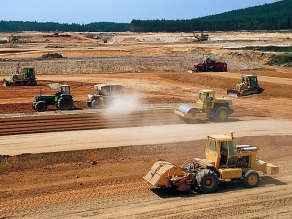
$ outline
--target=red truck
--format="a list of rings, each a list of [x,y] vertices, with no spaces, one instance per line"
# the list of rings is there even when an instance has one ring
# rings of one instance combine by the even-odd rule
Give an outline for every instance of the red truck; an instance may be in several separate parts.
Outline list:
[[[216,72],[227,72],[227,63],[224,61],[218,61],[214,60],[212,55],[204,55],[203,60],[203,62],[198,64],[195,64],[193,68],[189,71],[190,73],[197,72],[207,72],[211,71]]]

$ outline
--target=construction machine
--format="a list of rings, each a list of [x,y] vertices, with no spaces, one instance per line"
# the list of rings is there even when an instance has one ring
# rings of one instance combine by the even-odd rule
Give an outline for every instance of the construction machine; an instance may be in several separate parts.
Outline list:
[[[207,136],[205,151],[206,159],[194,158],[186,160],[181,167],[162,160],[158,161],[152,166],[150,170],[143,178],[154,186],[165,188],[171,188],[183,191],[187,191],[193,189],[197,189],[202,193],[211,193],[217,190],[219,181],[231,180],[234,181],[242,181],[245,186],[249,188],[257,186],[260,180],[259,171],[265,174],[273,175],[279,173],[279,167],[256,158],[257,154],[258,148],[250,145],[236,145],[233,136],[234,131],[230,131],[230,136],[224,135],[215,135]]]
[[[257,75],[243,75],[242,77],[242,81],[241,83],[237,83],[234,89],[228,89],[227,91],[227,95],[240,97],[242,96],[246,96],[255,94],[259,94],[263,92],[265,90],[258,85]]]
[[[224,61],[216,61],[213,57],[212,55],[204,55],[203,58],[203,62],[194,65],[193,69],[192,69],[188,71],[189,73],[200,72],[227,72],[227,63]]]
[[[187,104],[183,104],[178,107],[178,108],[174,110],[174,114],[175,113],[188,123],[192,123],[208,118],[213,118],[217,121],[219,122],[223,122],[227,120],[229,115],[233,113],[233,108],[232,101],[233,100],[222,97],[224,98],[216,98],[215,95],[215,91],[206,89],[204,90],[199,90],[198,92],[196,104],[195,106],[191,106]]]
[[[7,80],[4,78],[2,82],[3,86],[20,85],[37,85],[34,67],[28,66],[26,67],[21,67],[21,71],[19,71],[20,66],[14,75],[13,73],[10,78]]]
[[[209,35],[207,34],[202,33],[204,32],[200,32],[200,36],[199,34],[196,34],[196,32],[193,32],[195,38],[194,42],[195,40],[195,42],[208,41],[209,37]]]
[[[35,98],[32,104],[33,109],[39,112],[43,112],[46,111],[48,105],[55,105],[57,109],[66,110],[71,110],[73,106],[73,97],[70,93],[70,86],[68,85],[62,85],[58,83],[52,83],[54,84],[49,84],[48,87],[54,90],[55,90],[59,91],[54,95],[42,95],[41,90],[39,96],[35,96]]]
[[[96,84],[98,85],[94,85],[94,90],[93,94],[87,94],[88,98],[87,103],[88,107],[92,107],[93,109],[97,109],[102,108],[108,106],[114,100],[121,97],[123,93],[124,89],[124,86],[116,84]]]

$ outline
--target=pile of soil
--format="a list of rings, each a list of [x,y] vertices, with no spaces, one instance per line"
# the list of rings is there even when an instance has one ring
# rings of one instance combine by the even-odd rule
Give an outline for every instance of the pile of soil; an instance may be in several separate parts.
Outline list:
[[[63,58],[63,56],[61,54],[57,53],[46,53],[48,54],[44,54],[41,58],[42,59],[50,59]]]

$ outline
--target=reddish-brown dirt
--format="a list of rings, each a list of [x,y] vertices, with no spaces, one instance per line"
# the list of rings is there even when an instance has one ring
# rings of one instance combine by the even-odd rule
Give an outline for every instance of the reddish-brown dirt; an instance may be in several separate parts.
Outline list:
[[[262,176],[259,188],[245,189],[240,182],[220,182],[219,190],[212,194],[203,195],[194,191],[185,193],[155,188],[142,179],[154,162],[160,158],[179,165],[186,159],[193,157],[203,158],[205,140],[182,141],[183,137],[171,143],[144,145],[133,145],[103,149],[99,144],[93,149],[19,155],[15,156],[0,156],[0,218],[78,218],[82,217],[103,218],[277,218],[291,218],[292,182],[291,174],[292,162],[291,142],[292,136],[287,130],[281,134],[281,125],[275,127],[278,131],[277,135],[259,135],[259,131],[265,132],[266,127],[245,137],[235,138],[237,144],[250,144],[259,148],[258,158],[280,166],[280,174],[273,176]],[[88,99],[86,93],[92,93],[94,85],[100,83],[113,83],[125,85],[125,96],[134,96],[146,110],[135,112],[133,117],[122,116],[113,122],[102,118],[93,129],[98,129],[99,125],[114,132],[116,127],[123,128],[129,126],[143,126],[138,122],[147,120],[153,129],[163,129],[166,124],[183,124],[171,114],[173,107],[183,103],[195,103],[197,90],[206,88],[215,90],[218,97],[226,96],[226,90],[235,86],[242,74],[258,74],[260,86],[265,89],[263,94],[239,98],[231,97],[235,110],[229,119],[230,125],[234,121],[247,121],[252,126],[253,121],[266,120],[273,125],[275,120],[291,122],[292,115],[291,90],[292,69],[283,68],[265,68],[259,70],[231,71],[228,76],[214,73],[190,74],[184,71],[178,72],[168,72],[158,71],[138,73],[84,74],[54,75],[37,75],[38,85],[30,87],[22,86],[0,87],[1,136],[7,134],[10,138],[21,140],[35,135],[20,135],[34,129],[33,133],[52,131],[56,126],[63,131],[75,129],[89,129],[89,115],[99,117],[101,111],[91,111],[84,102],[74,103],[77,109],[65,114],[51,106],[46,113],[38,113],[33,110],[31,104],[35,95],[44,94],[55,94],[46,86],[50,83],[70,84],[74,100],[81,101]],[[21,33],[25,36],[34,35],[23,39],[34,41],[38,43],[24,44],[23,52],[14,52],[19,49],[11,45],[5,45],[0,48],[0,59],[20,59],[37,58],[49,52],[58,52],[67,57],[125,56],[132,55],[167,55],[188,53],[195,48],[193,44],[159,42],[151,43],[134,43],[137,36],[128,33],[120,37],[131,36],[123,41],[132,42],[126,45],[116,44],[107,45],[77,33],[69,37],[49,37],[45,42],[44,33]],[[287,39],[291,35],[274,33],[258,34],[232,33],[232,37],[257,37],[277,39],[277,44],[282,42],[289,43]],[[198,44],[197,52],[220,52],[220,42]],[[217,124],[208,121],[211,134]],[[236,41],[231,43],[250,44],[254,41]],[[162,120],[154,120],[159,113],[163,113]],[[54,138],[45,141],[58,143],[60,139]],[[42,145],[42,142],[31,141],[31,145]],[[66,132],[62,132],[64,138],[71,136]],[[244,127],[246,134],[253,128]],[[229,34],[223,33],[217,37],[225,37]],[[190,126],[200,128],[200,123]],[[120,139],[110,139],[119,143]],[[0,75],[0,81],[6,76]],[[139,135],[147,136],[145,132]],[[205,135],[198,139],[205,139]],[[7,50],[13,50],[10,54]]]

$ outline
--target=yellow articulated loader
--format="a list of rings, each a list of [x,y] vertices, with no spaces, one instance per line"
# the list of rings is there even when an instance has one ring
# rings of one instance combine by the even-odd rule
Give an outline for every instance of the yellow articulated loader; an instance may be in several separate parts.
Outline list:
[[[232,96],[236,96],[238,97],[251,95],[255,94],[259,94],[263,92],[265,90],[258,85],[257,75],[243,75],[242,77],[242,81],[241,83],[237,83],[234,89],[228,89],[227,91],[227,95]]]
[[[156,187],[169,188],[185,191],[198,189],[202,193],[211,193],[216,191],[220,181],[229,180],[241,180],[245,186],[249,188],[256,187],[259,183],[260,177],[258,171],[260,171],[264,174],[273,175],[279,173],[279,167],[258,159],[256,158],[258,148],[250,145],[236,145],[233,136],[233,132],[232,130],[230,136],[224,135],[218,135],[208,136],[207,139],[205,151],[206,159],[195,158],[186,160],[181,167],[175,165],[165,161],[158,161],[152,166],[150,170],[143,178]]]
[[[232,99],[222,98],[216,98],[215,95],[215,91],[206,89],[204,90],[199,90],[198,92],[196,104],[195,106],[191,106],[187,104],[180,105],[177,109],[174,110],[174,114],[175,113],[181,117],[179,118],[181,118],[188,123],[194,123],[200,120],[202,120],[208,118],[213,118],[217,121],[219,122],[223,122],[227,120],[229,115],[233,113]]]

